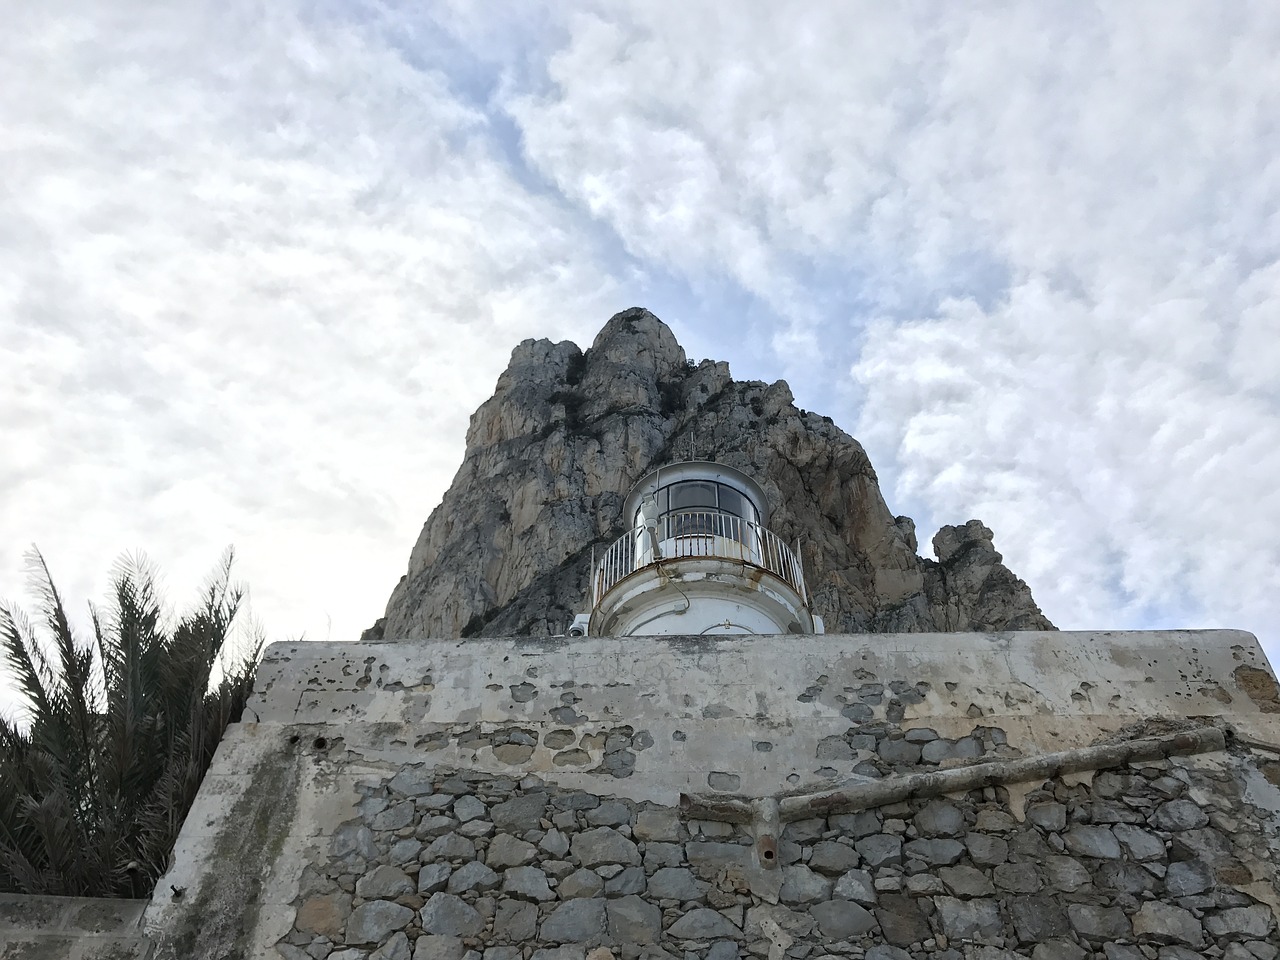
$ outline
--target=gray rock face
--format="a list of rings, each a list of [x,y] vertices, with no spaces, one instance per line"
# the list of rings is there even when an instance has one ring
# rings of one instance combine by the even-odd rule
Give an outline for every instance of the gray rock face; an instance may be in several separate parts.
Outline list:
[[[475,935],[483,931],[485,924],[484,918],[471,906],[456,895],[438,892],[432,895],[420,911],[420,921],[424,932],[440,935],[459,937]]]
[[[825,900],[830,896],[833,883],[803,864],[784,868],[783,874],[784,878],[780,893],[781,902],[789,904],[813,903]]]
[[[1190,911],[1158,901],[1150,901],[1143,904],[1132,919],[1134,937],[1169,944],[1180,944],[1198,948],[1204,944],[1204,932],[1200,923]]]
[[[834,895],[838,898],[849,899],[865,905],[871,905],[876,903],[877,898],[872,877],[868,872],[861,870],[851,870],[840,877],[834,887]]]
[[[833,900],[812,906],[809,911],[816,921],[823,936],[836,941],[858,936],[873,930],[876,925],[875,919],[869,911],[854,902],[840,900]]]
[[[471,861],[459,867],[449,878],[446,889],[451,894],[462,894],[473,890],[486,891],[495,889],[502,880],[496,872],[478,861]]]
[[[855,848],[867,864],[872,867],[879,867],[884,865],[902,863],[903,846],[901,838],[890,834],[878,834],[863,838],[855,843]]]
[[[1091,940],[1116,940],[1132,937],[1132,925],[1122,909],[1117,907],[1105,907],[1089,904],[1080,904],[1072,903],[1067,908],[1070,922],[1075,931],[1081,936]]]
[[[491,819],[498,830],[513,833],[522,833],[537,827],[546,810],[546,800],[542,795],[534,793],[522,796],[497,804],[489,811]]]
[[[998,901],[988,899],[960,900],[950,897],[938,897],[935,902],[941,919],[944,932],[952,939],[989,939],[1001,934],[1001,922]]]
[[[904,846],[903,851],[906,857],[920,860],[931,865],[949,866],[958,863],[965,852],[965,845],[954,839],[918,839],[910,841]]]
[[[830,875],[840,875],[857,866],[860,860],[859,856],[851,846],[831,841],[823,841],[815,845],[809,864],[811,869]]]
[[[379,943],[394,931],[404,928],[413,917],[413,911],[399,904],[383,900],[373,900],[359,906],[352,913],[346,926],[346,938],[348,943]]]
[[[506,870],[503,877],[503,892],[526,900],[541,901],[554,899],[555,895],[550,889],[547,877],[543,871],[531,866],[523,866]]]
[[[541,939],[563,943],[581,943],[604,937],[606,912],[605,901],[598,899],[579,899],[566,902],[558,907],[543,921],[540,932]]]
[[[410,555],[407,574],[393,590],[384,616],[365,636],[385,639],[559,633],[586,605],[591,545],[605,546],[622,533],[621,502],[641,475],[677,457],[696,432],[698,455],[742,469],[762,485],[771,499],[773,529],[788,541],[804,538],[806,571],[829,632],[1051,629],[1024,584],[1003,566],[989,530],[978,521],[942,528],[932,542],[938,561],[919,558],[913,522],[889,512],[863,447],[825,418],[797,409],[786,383],[734,382],[726,364],[708,361],[692,367],[669,329],[646,310],[632,308],[610,319],[585,354],[571,342],[527,341],[517,346],[493,396],[472,416],[463,463],[451,487],[426,523]]]
[[[917,813],[913,822],[921,836],[957,837],[965,833],[965,819],[961,811],[954,805],[943,801],[935,801],[928,804]]]
[[[1122,856],[1119,843],[1109,827],[1098,825],[1077,825],[1067,832],[1064,837],[1068,849],[1079,855],[1103,859],[1118,859]]]
[[[404,894],[414,893],[416,884],[403,871],[393,866],[382,865],[360,878],[356,885],[356,894],[365,899],[393,899]]]
[[[631,895],[609,901],[607,907],[607,923],[610,936],[621,943],[632,944],[656,943],[661,934],[662,914],[659,907],[646,901],[638,896]]]
[[[687,913],[670,926],[668,933],[677,939],[701,940],[741,937],[742,931],[723,915],[709,908],[698,908]]]
[[[571,842],[571,852],[586,868],[604,864],[639,864],[641,860],[637,847],[633,842],[610,827],[600,827],[574,836]]]
[[[604,882],[599,875],[592,871],[585,869],[579,869],[563,879],[557,889],[558,896],[562,899],[587,898],[599,896],[603,892]]]
[[[701,898],[710,888],[710,884],[695,877],[691,871],[685,868],[675,868],[668,867],[658,869],[648,880],[648,890],[651,897],[658,899],[671,899],[685,901]]]

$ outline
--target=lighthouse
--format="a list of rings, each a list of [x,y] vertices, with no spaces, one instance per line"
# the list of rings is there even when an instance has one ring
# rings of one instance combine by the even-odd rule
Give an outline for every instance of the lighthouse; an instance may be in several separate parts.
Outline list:
[[[576,618],[570,635],[617,636],[785,634],[823,633],[822,619],[813,614],[799,553],[768,528],[769,508],[764,492],[751,477],[726,465],[704,461],[685,461],[662,467],[644,476],[629,493],[622,510],[629,527],[592,566],[591,612]]]

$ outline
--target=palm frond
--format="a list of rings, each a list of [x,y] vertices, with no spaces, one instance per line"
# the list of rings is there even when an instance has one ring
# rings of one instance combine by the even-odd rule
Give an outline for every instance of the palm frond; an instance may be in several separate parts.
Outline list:
[[[111,599],[105,611],[89,607],[93,636],[86,644],[77,640],[44,558],[34,549],[30,557],[50,656],[26,616],[17,608],[0,606],[0,647],[29,711],[27,726],[0,717],[0,891],[83,896],[145,896],[166,867],[176,837],[227,725],[238,720],[248,697],[262,644],[261,634],[232,666],[226,666],[227,641],[246,592],[231,580],[232,552],[228,550],[202,590],[197,606],[176,622],[165,612],[154,569],[141,555],[121,558],[113,572]]]

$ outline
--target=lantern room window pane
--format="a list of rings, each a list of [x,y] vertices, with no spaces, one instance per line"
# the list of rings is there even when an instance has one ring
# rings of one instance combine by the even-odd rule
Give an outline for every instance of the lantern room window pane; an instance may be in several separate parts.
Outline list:
[[[670,510],[714,510],[716,506],[716,485],[708,482],[692,481],[672,485],[669,489],[670,503]]]
[[[743,496],[735,490],[722,484],[719,487],[719,507],[721,511],[740,518],[749,519],[747,502]]]

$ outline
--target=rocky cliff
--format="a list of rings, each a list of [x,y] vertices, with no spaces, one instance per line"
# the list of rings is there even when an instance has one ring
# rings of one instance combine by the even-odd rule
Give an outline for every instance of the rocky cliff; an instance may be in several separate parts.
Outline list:
[[[989,529],[976,520],[944,528],[932,539],[937,561],[919,557],[913,521],[892,515],[882,497],[874,471],[861,445],[824,417],[797,409],[787,383],[734,382],[724,362],[690,363],[668,327],[645,309],[630,309],[611,318],[585,353],[571,342],[525,341],[516,348],[493,396],[472,416],[463,464],[444,498],[426,522],[411,555],[407,573],[393,591],[384,617],[364,635],[367,639],[562,634],[576,612],[587,612],[591,547],[604,548],[624,532],[621,504],[634,482],[656,466],[687,458],[692,438],[698,458],[722,462],[748,473],[765,489],[772,507],[771,529],[792,544],[799,539],[815,611],[825,618],[828,632],[1052,630],[1024,583],[1003,566]]]

